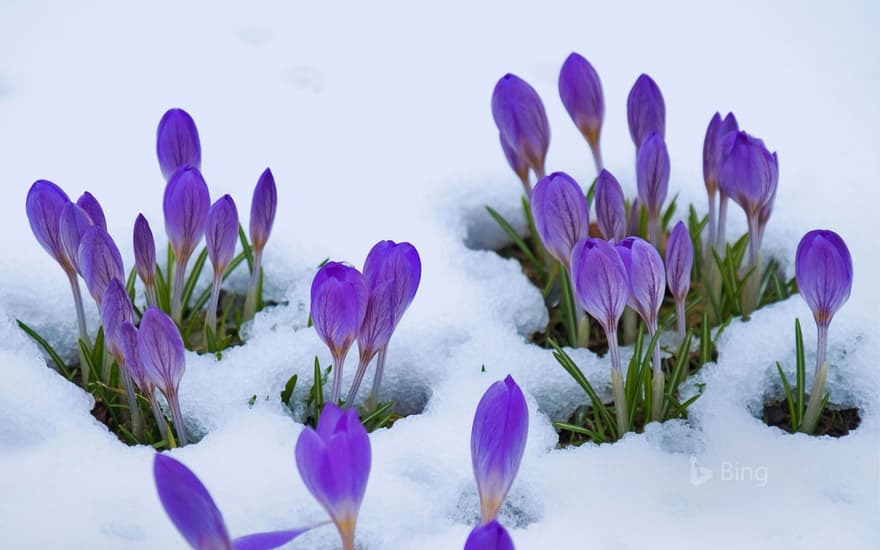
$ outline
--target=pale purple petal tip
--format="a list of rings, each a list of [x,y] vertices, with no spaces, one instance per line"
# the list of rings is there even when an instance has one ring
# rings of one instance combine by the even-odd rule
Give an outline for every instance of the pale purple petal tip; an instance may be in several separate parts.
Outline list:
[[[106,231],[108,229],[104,212],[100,204],[94,196],[86,190],[78,199],[76,203],[89,217],[93,225],[97,225]]]
[[[126,280],[121,255],[115,243],[108,233],[98,226],[91,226],[83,234],[79,246],[78,257],[79,269],[93,299],[100,305],[107,287],[113,279]]]
[[[277,202],[277,190],[274,178],[270,169],[266,168],[257,182],[252,198],[249,228],[252,246],[257,250],[262,250],[270,236],[276,214]]]
[[[66,193],[58,186],[48,180],[38,180],[31,185],[26,200],[26,212],[30,226],[34,235],[40,244],[62,267],[68,273],[74,273],[73,265],[65,253],[61,238],[59,227],[60,216],[64,207],[70,200]]]

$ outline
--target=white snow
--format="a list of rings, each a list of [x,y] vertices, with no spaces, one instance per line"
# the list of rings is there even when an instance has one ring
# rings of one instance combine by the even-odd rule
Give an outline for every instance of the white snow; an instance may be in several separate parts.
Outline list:
[[[151,449],[125,447],[88,413],[92,399],[49,369],[36,346],[13,323],[19,317],[44,334],[67,356],[74,355],[74,314],[65,277],[30,235],[24,211],[25,193],[34,179],[50,178],[76,197],[87,188],[101,201],[128,266],[132,262],[131,227],[138,211],[146,214],[162,246],[161,177],[155,158],[155,126],[165,109],[179,105],[194,115],[202,140],[205,175],[214,197],[230,192],[246,217],[253,185],[267,164],[279,184],[279,214],[265,261],[269,296],[289,303],[258,314],[247,345],[224,352],[222,361],[190,354],[181,389],[184,414],[202,441],[171,453],[197,472],[220,506],[233,535],[306,524],[325,518],[298,478],[292,450],[302,425],[281,406],[278,395],[291,374],[299,373],[298,401],[310,384],[314,355],[327,365],[330,356],[307,324],[309,284],[316,265],[327,256],[359,264],[378,239],[411,240],[424,261],[422,287],[391,342],[385,395],[415,414],[372,436],[373,468],[358,527],[359,549],[460,549],[479,511],[469,458],[470,423],[479,397],[489,384],[510,372],[526,392],[532,417],[524,464],[501,515],[520,550],[556,548],[877,548],[880,544],[880,382],[876,243],[878,91],[878,6],[868,2],[839,5],[816,2],[680,3],[674,9],[647,2],[595,5],[546,3],[331,4],[249,3],[34,3],[12,0],[0,5],[0,180],[6,195],[0,209],[4,249],[0,271],[0,526],[4,548],[184,548],[160,506],[151,477]],[[608,110],[601,144],[606,163],[632,195],[634,154],[626,128],[625,95],[639,73],[650,72],[665,94],[674,191],[704,209],[700,154],[705,127],[715,110],[734,111],[743,127],[778,150],[781,168],[779,195],[766,239],[768,252],[791,264],[798,238],[818,226],[837,230],[850,245],[856,269],[852,298],[830,326],[831,402],[859,407],[864,421],[854,433],[839,439],[785,434],[754,417],[766,396],[779,394],[775,360],[794,371],[794,317],[802,319],[809,361],[816,341],[808,308],[797,296],[731,325],[722,336],[719,363],[706,366],[691,383],[706,383],[688,424],[670,421],[614,444],[558,450],[551,420],[562,418],[587,398],[547,351],[527,343],[526,336],[547,320],[540,297],[513,262],[486,251],[504,240],[482,208],[488,203],[518,223],[520,185],[505,164],[488,107],[494,81],[509,70],[533,84],[544,99],[553,132],[548,167],[568,171],[585,186],[594,175],[588,149],[557,99],[556,78],[563,59],[572,49],[588,57],[601,75]],[[572,355],[596,386],[606,387],[608,360],[580,350]],[[291,544],[289,548],[337,548],[334,529],[325,527]],[[742,215],[732,206],[731,234],[745,229]],[[691,483],[701,467],[713,471],[710,481]]]

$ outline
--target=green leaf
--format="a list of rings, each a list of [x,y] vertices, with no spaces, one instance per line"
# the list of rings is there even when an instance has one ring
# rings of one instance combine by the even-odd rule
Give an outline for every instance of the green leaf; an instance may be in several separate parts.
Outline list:
[[[127,278],[125,286],[127,292],[133,304],[135,300],[135,284],[137,273],[136,267],[132,267]]]
[[[712,343],[709,324],[708,312],[704,310],[700,330],[701,330],[700,345],[700,367],[710,362],[711,358],[711,347]]]
[[[577,345],[578,339],[578,310],[576,307],[571,282],[566,270],[560,266],[559,270],[561,283],[562,297],[561,307],[563,316],[562,318],[568,340],[567,344],[573,347]]]
[[[588,206],[588,210],[592,205],[595,197],[597,180],[599,178],[594,178],[586,194],[586,198]]]
[[[805,357],[803,337],[799,320],[796,317],[795,324],[796,348],[796,371],[797,395],[796,399],[797,407],[797,418],[799,422],[803,419],[806,404],[805,389],[806,384],[805,379],[806,368],[805,363]]]
[[[800,420],[795,402],[795,398],[792,393],[790,385],[780,363],[776,363],[777,370],[782,382],[789,411],[791,417],[792,431],[796,432],[800,426]]]
[[[668,227],[671,220],[674,215],[677,208],[678,193],[677,192],[670,202],[668,207],[662,215],[661,222],[662,222],[661,229],[665,231]]]
[[[201,250],[185,283],[181,299],[183,311],[187,311],[191,296],[200,276],[208,256],[207,247],[206,247]]]
[[[689,352],[693,336],[690,330],[688,331],[684,340],[677,351],[676,362],[669,378],[666,383],[665,397],[663,407],[663,413],[664,419],[669,419],[668,411],[672,399],[685,371],[685,368],[689,361]]]
[[[241,224],[239,224],[238,233],[241,244],[242,245],[243,253],[247,261],[249,272],[253,274],[253,255],[252,248]]]
[[[362,423],[369,433],[379,428],[383,427],[393,414],[392,409],[394,403],[389,401],[381,404],[374,410],[362,419]]]
[[[298,378],[297,374],[295,374],[290,377],[281,393],[281,400],[284,405],[288,405],[296,386]]]
[[[520,250],[534,267],[542,274],[542,278],[546,276],[546,270],[537,259],[531,250],[508,222],[503,217],[490,207],[486,206],[486,210],[505,232],[511,240]]]
[[[35,341],[40,345],[50,358],[55,365],[57,371],[69,380],[73,380],[73,375],[67,368],[64,362],[58,354],[50,344],[34,330],[20,320],[16,319],[18,326]]]
[[[156,275],[154,283],[156,291],[157,305],[161,310],[167,314],[170,312],[170,288],[167,283],[164,275],[160,267],[156,266]]]
[[[617,434],[616,421],[611,415],[583,373],[572,360],[559,346],[553,339],[547,339],[554,351],[554,356],[560,364],[585,391],[588,395],[592,403],[594,410],[598,412],[610,433],[613,434],[613,439],[617,439]]]

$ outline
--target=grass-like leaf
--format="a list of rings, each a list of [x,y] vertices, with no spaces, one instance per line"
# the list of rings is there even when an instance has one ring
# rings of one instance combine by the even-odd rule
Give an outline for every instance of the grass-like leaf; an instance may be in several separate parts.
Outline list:
[[[541,273],[544,278],[546,277],[546,270],[536,257],[529,247],[507,221],[496,211],[490,207],[486,206],[486,209],[489,214],[504,231],[512,241],[534,267],[537,271]]]
[[[33,329],[20,320],[16,319],[18,326],[39,345],[42,347],[54,364],[57,371],[69,380],[73,380],[73,373],[69,371],[66,365],[59,355],[49,343]]]

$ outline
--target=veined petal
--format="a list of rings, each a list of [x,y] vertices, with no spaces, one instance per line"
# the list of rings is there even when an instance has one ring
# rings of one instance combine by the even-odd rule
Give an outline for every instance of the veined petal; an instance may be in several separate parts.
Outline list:
[[[58,186],[48,180],[38,180],[30,187],[26,200],[26,212],[31,229],[38,242],[62,267],[67,273],[74,273],[73,265],[65,253],[62,243],[59,227],[59,221],[62,210],[70,200],[66,193]]]
[[[199,135],[192,117],[182,109],[174,108],[167,111],[160,120],[157,132],[157,155],[162,173],[166,180],[170,179],[177,169],[186,164],[200,170],[201,164],[201,152]]]
[[[536,229],[546,249],[568,269],[571,253],[576,242],[589,236],[589,210],[585,195],[578,184],[570,176],[561,172],[555,172],[544,178],[535,186],[531,200],[531,207]]]
[[[239,225],[237,208],[231,196],[227,194],[216,201],[207,212],[205,234],[208,253],[210,259],[216,273],[222,274],[233,259],[238,238],[238,229]]]
[[[627,270],[620,255],[613,246],[601,239],[584,239],[577,243],[572,253],[572,276],[575,295],[578,305],[599,321],[606,331],[616,330],[617,324],[626,306],[629,295],[629,286]]]
[[[813,312],[817,324],[827,325],[835,314],[849,298],[852,289],[853,269],[851,255],[843,239],[835,232],[828,230],[814,230],[807,233],[800,241],[796,255],[796,277],[799,291]]]
[[[78,254],[79,269],[91,295],[97,304],[101,304],[104,293],[113,279],[125,280],[125,275],[121,255],[115,243],[108,233],[98,226],[91,226],[83,234],[80,242]]]
[[[89,217],[93,225],[96,225],[107,231],[107,225],[104,212],[100,204],[94,196],[86,190],[78,199],[76,203]]]
[[[496,521],[494,520],[486,524],[475,527],[471,532],[464,546],[464,550],[514,550],[513,542],[507,531]]]
[[[141,364],[147,377],[167,395],[169,391],[176,392],[177,388],[185,370],[185,358],[183,341],[175,323],[169,316],[157,308],[149,306],[143,315],[138,332],[138,353]]]
[[[622,240],[626,235],[627,217],[624,194],[622,188],[616,178],[609,172],[603,169],[597,178],[595,190],[595,204],[599,229],[605,239],[617,241]]]
[[[273,174],[270,169],[266,168],[258,180],[253,193],[250,214],[250,235],[253,247],[257,250],[261,250],[265,245],[271,233],[276,213],[277,203],[277,189]]]
[[[687,228],[683,222],[679,221],[672,230],[666,247],[666,268],[668,285],[671,293],[676,300],[684,300],[690,288],[691,272],[693,264],[693,245]]]

